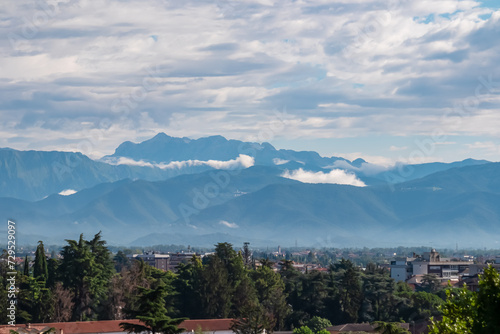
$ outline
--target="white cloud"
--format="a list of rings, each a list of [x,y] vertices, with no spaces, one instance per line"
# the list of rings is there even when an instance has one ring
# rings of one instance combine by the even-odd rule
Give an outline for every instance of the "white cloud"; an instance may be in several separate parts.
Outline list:
[[[230,228],[239,228],[239,227],[236,223],[232,223],[222,220],[218,223],[221,225],[223,225]]]
[[[78,192],[77,191],[72,189],[67,189],[65,190],[64,190],[60,192],[59,191],[59,195],[65,196],[69,196],[74,194]]]
[[[498,150],[498,145],[495,144],[491,141],[487,141],[489,142],[475,142],[471,144],[467,144],[466,146],[471,149],[483,149],[487,150],[494,151]]]
[[[329,173],[320,172],[304,171],[301,167],[300,169],[291,171],[285,170],[281,176],[287,178],[299,181],[305,183],[319,183],[342,184],[350,185],[354,186],[361,187],[367,186],[363,182],[356,177],[356,175],[348,173],[346,171],[338,169],[331,170]]]
[[[393,145],[389,147],[390,151],[403,151],[409,149],[407,148],[409,147],[405,146],[400,147],[396,146]]]
[[[339,168],[348,171],[353,171],[360,172],[368,176],[377,174],[379,173],[390,169],[392,165],[380,165],[369,163],[362,163],[360,167],[356,167],[343,160],[339,160],[334,162],[332,168]]]
[[[287,163],[291,160],[285,160],[278,158],[274,158],[273,161],[274,164],[277,165],[282,165]]]
[[[258,134],[263,125],[273,121],[270,110],[289,106],[290,116],[282,130],[273,133],[286,138],[337,138],[366,137],[367,142],[375,135],[398,136],[428,135],[441,128],[447,135],[474,136],[474,141],[498,136],[500,102],[497,85],[481,89],[480,105],[467,111],[461,122],[443,119],[446,109],[474,98],[479,77],[487,78],[491,74],[496,85],[500,80],[498,66],[500,51],[499,35],[500,11],[482,6],[476,1],[447,0],[439,1],[293,1],[284,6],[273,5],[273,1],[242,1],[235,5],[230,1],[197,1],[151,0],[53,1],[55,12],[48,14],[27,0],[5,2],[0,23],[0,52],[3,64],[0,85],[0,145],[22,149],[53,149],[77,151],[93,156],[109,155],[123,140],[136,140],[164,131],[171,135],[196,137],[214,134],[239,139]],[[31,31],[25,22],[37,22]]]
[[[147,162],[142,160],[138,161],[126,157],[112,158],[106,158],[101,161],[114,165],[126,165],[165,169],[180,169],[188,167],[203,166],[208,166],[217,169],[231,169],[248,168],[253,166],[255,162],[254,158],[244,154],[240,154],[236,159],[225,161],[211,160],[205,161],[197,160],[173,161],[169,163],[159,163],[159,164]]]

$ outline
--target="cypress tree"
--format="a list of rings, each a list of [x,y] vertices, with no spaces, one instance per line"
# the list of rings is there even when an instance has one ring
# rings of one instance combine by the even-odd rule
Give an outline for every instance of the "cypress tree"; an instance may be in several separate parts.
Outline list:
[[[35,257],[35,261],[34,266],[33,275],[36,279],[47,280],[48,276],[48,270],[47,261],[45,253],[44,246],[42,241],[39,241],[39,243],[36,250]]]
[[[29,276],[29,262],[27,254],[25,257],[24,264],[23,273],[25,276]]]

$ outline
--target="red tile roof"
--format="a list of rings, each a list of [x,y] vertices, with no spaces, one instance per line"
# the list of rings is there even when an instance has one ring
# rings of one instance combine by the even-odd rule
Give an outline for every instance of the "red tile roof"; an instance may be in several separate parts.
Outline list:
[[[29,333],[33,333],[37,334],[44,331],[49,330],[47,329],[51,328],[44,325],[31,325],[29,328],[24,325],[16,326],[4,325],[0,325],[0,334],[9,334],[11,329],[12,330],[16,330],[21,334]]]
[[[203,331],[225,331],[230,330],[231,324],[234,319],[203,319],[201,320],[187,320],[180,324],[179,327],[184,328],[188,331],[196,331],[199,325]]]
[[[132,319],[128,320],[119,320],[97,321],[73,322],[48,323],[40,324],[31,324],[29,328],[37,330],[33,332],[37,333],[44,329],[52,327],[56,328],[58,334],[62,330],[64,334],[79,334],[102,333],[123,332],[119,324],[123,322],[140,324],[140,321],[136,319]],[[186,320],[179,325],[180,328],[185,328],[186,332],[195,331],[199,326],[204,331],[219,331],[230,330],[231,323],[233,319],[203,319],[201,320]],[[26,325],[20,325],[14,326],[2,325],[0,328],[0,334],[9,334],[11,329],[20,329],[24,332],[30,331],[29,330]]]

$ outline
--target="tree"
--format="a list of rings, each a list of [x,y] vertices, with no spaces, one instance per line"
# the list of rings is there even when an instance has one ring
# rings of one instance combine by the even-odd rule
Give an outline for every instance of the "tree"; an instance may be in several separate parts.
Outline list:
[[[341,277],[340,282],[339,288],[340,296],[340,302],[341,308],[344,313],[346,317],[347,322],[356,322],[358,318],[358,312],[360,308],[362,300],[361,282],[358,271],[352,266],[348,266],[347,268]]]
[[[54,314],[52,321],[57,322],[66,322],[70,321],[74,307],[74,303],[72,299],[72,294],[70,290],[63,287],[63,285],[61,282],[57,282],[52,290],[53,292]]]
[[[228,318],[232,305],[231,301],[233,293],[233,288],[229,278],[229,275],[221,259],[217,256],[211,256],[209,262],[204,268],[202,274],[202,296],[201,300],[206,317],[213,318]]]
[[[126,268],[130,266],[130,261],[124,252],[120,250],[121,251],[118,251],[114,258],[115,268],[116,272],[120,272],[124,269],[122,268]]]
[[[150,267],[142,259],[133,261],[133,262],[130,268],[122,270],[120,274],[115,277],[111,282],[109,297],[106,303],[107,305],[107,309],[108,317],[112,319],[121,319],[134,318],[138,315],[140,288],[151,288]]]
[[[382,334],[411,334],[410,332],[405,329],[401,327],[400,323],[392,322],[386,322],[378,321],[374,323],[375,327],[375,330]]]
[[[270,327],[268,317],[266,317],[265,311],[262,306],[257,303],[249,306],[243,311],[243,316],[237,319],[233,320],[231,326],[231,330],[237,334],[258,334],[263,333],[267,330],[265,329]]]
[[[27,291],[29,296],[30,303],[29,301],[30,307],[29,312],[32,317],[31,321],[39,323],[49,322],[53,316],[54,308],[52,292],[47,288],[45,286],[45,281],[40,280],[33,277],[27,277],[28,281],[28,287]]]
[[[249,248],[249,242],[244,242],[243,253],[242,253],[244,264],[249,269],[252,263],[252,254]]]
[[[293,330],[293,334],[314,334],[314,333],[309,327],[305,326],[300,326],[302,327],[296,328]]]
[[[474,323],[478,317],[477,311],[477,298],[476,294],[470,291],[465,286],[460,289],[454,289],[448,288],[446,291],[447,300],[440,308],[442,315],[442,321],[436,321],[432,320],[429,333],[436,334],[456,334],[473,333],[472,330]]]
[[[167,296],[167,290],[165,286],[161,285],[154,289],[139,288],[140,291],[138,316],[135,316],[145,325],[123,322],[119,325],[126,331],[130,333],[132,332],[136,333],[149,332],[153,333],[176,334],[181,333],[185,330],[177,326],[187,318],[179,318],[173,319],[167,316],[167,310],[165,306],[165,299]]]
[[[26,254],[25,257],[23,268],[23,273],[25,276],[29,276],[30,275],[29,264],[28,256]]]
[[[422,278],[421,285],[422,289],[427,292],[434,293],[441,289],[440,283],[440,280],[433,274],[424,274]]]
[[[328,327],[332,326],[331,322],[327,319],[316,316],[309,320],[306,324],[306,326],[310,328],[314,333],[317,333],[327,328]]]
[[[95,262],[88,245],[83,238],[82,233],[78,242],[74,240],[66,240],[69,244],[63,248],[62,253],[63,259],[58,269],[61,277],[62,281],[64,287],[71,290],[73,295],[72,301],[74,306],[72,314],[71,321],[84,320],[86,315],[91,315],[90,302],[91,304],[91,286]]]
[[[395,288],[395,283],[394,281],[385,270],[378,270],[372,267],[373,268],[364,274],[362,279],[363,283],[363,294],[364,296],[362,318],[363,321],[388,321],[392,319],[397,312],[396,308],[394,304],[395,301],[393,293]]]
[[[235,312],[235,299],[234,294],[238,286],[242,281],[244,276],[247,275],[242,256],[233,249],[231,243],[220,243],[216,245],[214,256],[209,256],[207,265],[203,267],[201,278],[201,301],[202,309],[205,317],[214,318],[227,318],[228,316],[237,317],[240,315]]]
[[[176,299],[176,306],[182,315],[192,318],[198,319],[203,317],[205,313],[202,301],[202,277],[203,267],[200,259],[195,256],[193,256],[188,264],[179,264],[178,269],[177,276],[174,282],[174,285],[177,292]]]
[[[92,240],[88,241],[83,239],[83,234],[81,234],[78,242],[74,240],[66,240],[69,244],[63,248],[62,253],[63,258],[58,269],[64,287],[72,291],[74,305],[72,321],[90,319],[95,319],[102,303],[105,299],[113,269],[113,265],[110,256],[110,252],[105,246],[105,241],[101,239],[100,231]]]
[[[446,293],[447,297],[446,301],[440,308],[442,315],[442,321],[432,321],[429,334],[447,334],[470,333],[479,334],[500,333],[500,320],[499,316],[500,308],[500,275],[495,268],[489,266],[485,270],[483,275],[480,275],[479,288],[479,292],[472,292],[467,289],[465,285],[460,289],[455,289],[447,288]]]
[[[485,270],[483,275],[481,275],[479,285],[479,290],[477,294],[478,318],[474,325],[474,329],[478,334],[495,333],[500,333],[500,276],[497,270],[490,265]]]
[[[295,327],[303,326],[309,320],[314,316],[325,316],[325,302],[328,295],[328,291],[326,277],[323,273],[317,271],[313,271],[307,274],[299,276],[296,283],[293,287],[290,293],[289,302],[291,305],[293,310],[287,321]]]
[[[250,273],[255,283],[255,287],[259,301],[266,313],[269,320],[268,323],[269,327],[265,328],[268,332],[274,329],[279,330],[283,328],[285,319],[290,312],[290,308],[287,303],[284,283],[279,274],[275,272],[267,266],[264,266]]]
[[[46,282],[46,286],[50,288],[53,288],[59,280],[58,270],[59,262],[60,261],[54,258],[50,258],[47,262],[48,272],[48,277]]]
[[[261,305],[260,304],[257,295],[256,289],[254,283],[247,274],[245,274],[235,289],[232,300],[232,309],[231,313],[237,317],[247,317],[247,313],[254,313],[254,309]]]
[[[44,281],[48,280],[48,272],[47,261],[45,253],[44,246],[42,241],[39,241],[38,244],[35,254],[35,260],[33,270],[33,276],[37,279]]]

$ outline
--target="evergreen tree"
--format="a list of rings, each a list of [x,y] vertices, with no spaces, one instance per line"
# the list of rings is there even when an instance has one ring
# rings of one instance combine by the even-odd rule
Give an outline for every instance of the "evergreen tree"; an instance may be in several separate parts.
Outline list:
[[[174,281],[174,285],[178,293],[176,296],[176,306],[179,310],[180,314],[184,315],[190,318],[198,319],[203,317],[205,313],[203,308],[202,297],[202,280],[203,266],[199,258],[194,256],[187,265],[179,264],[176,280]]]
[[[244,264],[247,268],[250,268],[252,263],[252,254],[249,247],[250,242],[244,242],[243,253],[242,253]]]
[[[59,280],[58,269],[58,268],[60,261],[55,258],[51,258],[47,261],[48,273],[48,278],[46,283],[46,287],[53,288]]]
[[[343,313],[345,323],[346,322],[357,322],[358,318],[358,312],[361,306],[362,300],[361,282],[359,273],[351,261],[342,260],[340,264],[335,268],[339,270],[339,284],[338,286],[340,307]]]
[[[424,274],[422,278],[421,284],[421,288],[422,290],[430,293],[434,293],[441,289],[440,281],[435,274]]]
[[[268,331],[277,330],[279,331],[283,329],[286,317],[290,314],[291,310],[286,299],[285,285],[279,274],[275,272],[267,266],[264,266],[252,272],[252,277],[254,281],[258,299],[267,314],[269,326],[266,330]]]
[[[48,280],[48,274],[47,259],[45,253],[44,246],[42,241],[39,241],[38,244],[35,254],[35,260],[33,270],[33,276],[37,279],[44,281]]]
[[[255,307],[260,305],[257,295],[254,283],[250,278],[248,274],[245,274],[240,281],[235,290],[233,294],[232,303],[232,308],[231,315],[234,317],[238,317],[247,316],[246,313],[251,313],[250,310],[254,311]]]
[[[120,250],[117,253],[113,259],[115,264],[115,268],[116,272],[120,272],[124,269],[122,268],[126,268],[130,266],[130,261],[124,252]]]
[[[23,272],[24,276],[28,276],[30,275],[30,271],[29,264],[28,255],[25,255],[24,263],[23,268]]]
[[[364,298],[363,303],[362,321],[372,322],[373,321],[382,321],[397,320],[397,318],[393,319],[397,313],[395,306],[393,293],[395,288],[395,283],[394,281],[385,270],[378,270],[372,267],[372,269],[366,272],[362,277],[363,285],[363,294]]]
[[[266,315],[265,311],[262,306],[258,304],[255,304],[248,307],[243,312],[243,316],[239,318],[234,320],[231,325],[231,329],[234,333],[239,334],[260,334],[266,332],[268,332],[268,328],[272,327],[269,323],[269,319]]]
[[[145,332],[171,334],[176,334],[181,333],[185,330],[177,326],[187,318],[181,318],[173,319],[167,316],[167,310],[165,306],[165,299],[167,296],[167,290],[165,286],[161,285],[154,289],[139,288],[140,292],[139,303],[139,315],[135,316],[145,325],[122,322],[120,325],[125,331],[139,333]]]
[[[228,271],[224,263],[219,256],[215,255],[210,257],[209,262],[204,268],[202,274],[201,304],[205,314],[205,317],[212,318],[228,318],[232,307],[232,297],[234,290]]]
[[[66,240],[69,244],[63,248],[62,252],[63,258],[58,269],[64,287],[70,289],[73,293],[74,308],[72,318],[73,321],[91,319],[96,319],[100,307],[106,296],[109,285],[109,281],[113,272],[113,265],[110,256],[110,252],[105,246],[105,241],[101,240],[100,231],[92,240],[88,241],[83,239],[83,234],[81,234],[78,242],[74,240]]]
[[[54,314],[54,307],[53,298],[51,290],[45,287],[45,281],[38,280],[33,277],[28,277],[28,283],[29,285],[27,291],[29,295],[30,303],[30,308],[28,312],[30,313],[32,322],[39,323],[49,322],[52,318]]]

